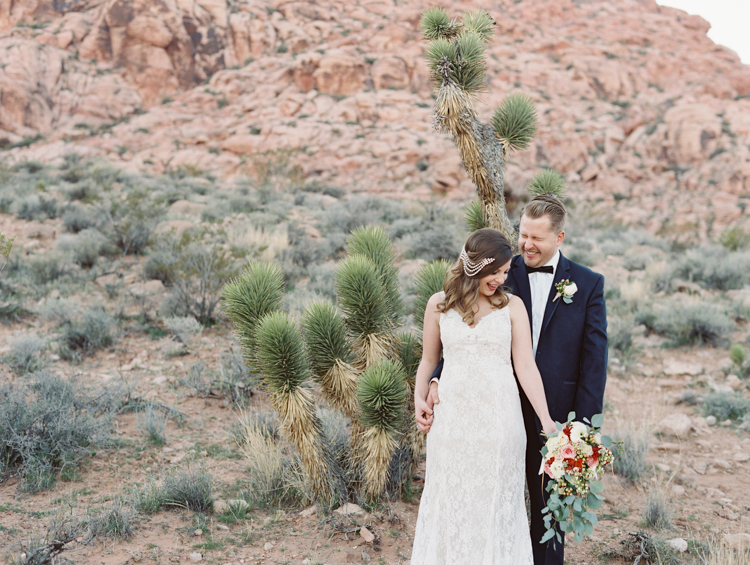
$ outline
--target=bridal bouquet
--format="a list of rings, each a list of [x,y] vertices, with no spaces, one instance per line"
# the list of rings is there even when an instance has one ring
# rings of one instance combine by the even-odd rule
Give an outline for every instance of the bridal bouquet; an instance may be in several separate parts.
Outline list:
[[[546,444],[542,449],[543,462],[539,473],[545,472],[551,479],[545,489],[550,493],[547,507],[543,509],[545,526],[547,530],[542,538],[541,543],[545,543],[555,536],[558,542],[562,542],[561,535],[554,530],[554,523],[559,523],[559,529],[563,532],[574,532],[576,542],[583,540],[583,534],[591,535],[597,523],[597,518],[593,511],[601,507],[603,485],[598,479],[603,472],[605,466],[611,464],[613,459],[611,438],[599,434],[604,419],[601,414],[593,416],[591,422],[584,417],[584,422],[574,421],[575,413],[571,411],[565,424],[557,424],[558,432],[548,437]]]

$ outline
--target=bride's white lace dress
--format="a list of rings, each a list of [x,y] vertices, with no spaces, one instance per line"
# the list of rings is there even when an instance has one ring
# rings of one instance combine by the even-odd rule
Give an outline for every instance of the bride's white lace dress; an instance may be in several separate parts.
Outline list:
[[[411,565],[530,565],[534,562],[524,499],[526,437],[517,385],[511,367],[511,322],[507,307],[487,314],[471,329],[454,309],[440,315],[440,332],[445,363],[439,385],[440,403],[435,407],[433,424],[427,436],[427,461],[425,483],[418,515]]]

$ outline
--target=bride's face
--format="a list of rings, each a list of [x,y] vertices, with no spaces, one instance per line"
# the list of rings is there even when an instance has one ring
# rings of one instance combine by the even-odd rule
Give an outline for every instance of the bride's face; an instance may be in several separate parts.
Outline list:
[[[500,267],[492,273],[479,279],[480,287],[480,293],[488,297],[494,295],[498,288],[503,285],[507,277],[510,267],[510,259],[506,264]]]

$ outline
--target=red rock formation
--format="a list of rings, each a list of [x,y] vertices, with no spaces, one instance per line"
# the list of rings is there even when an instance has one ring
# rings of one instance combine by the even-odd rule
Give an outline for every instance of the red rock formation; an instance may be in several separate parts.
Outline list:
[[[159,172],[183,164],[226,176],[251,173],[253,164],[280,150],[312,180],[411,198],[423,198],[438,193],[461,199],[473,193],[451,141],[431,131],[431,91],[418,28],[419,16],[432,2],[425,0],[374,0],[365,4],[338,0],[283,1],[275,0],[0,0],[0,138],[12,143],[42,134],[44,140],[5,152],[12,159],[35,158],[49,161],[67,152],[104,156],[126,168]],[[628,221],[666,232],[676,227],[675,214],[690,218],[713,215],[715,223],[702,222],[703,237],[712,236],[731,223],[750,227],[750,148],[750,70],[733,52],[707,39],[708,22],[648,0],[597,1],[477,0],[471,8],[487,8],[496,18],[497,30],[489,50],[488,92],[478,110],[487,119],[507,91],[524,90],[537,101],[541,127],[534,148],[514,157],[506,176],[508,189],[520,194],[538,166],[554,166],[567,174],[573,196]],[[109,131],[97,132],[97,125],[122,121]]]

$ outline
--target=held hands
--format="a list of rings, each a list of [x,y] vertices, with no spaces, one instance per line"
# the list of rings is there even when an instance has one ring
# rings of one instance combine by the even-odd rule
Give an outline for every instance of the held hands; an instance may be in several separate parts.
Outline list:
[[[433,420],[433,411],[434,405],[439,404],[438,385],[437,381],[433,381],[430,385],[426,399],[423,399],[415,397],[415,417],[418,429],[424,433],[428,433],[431,427]]]

